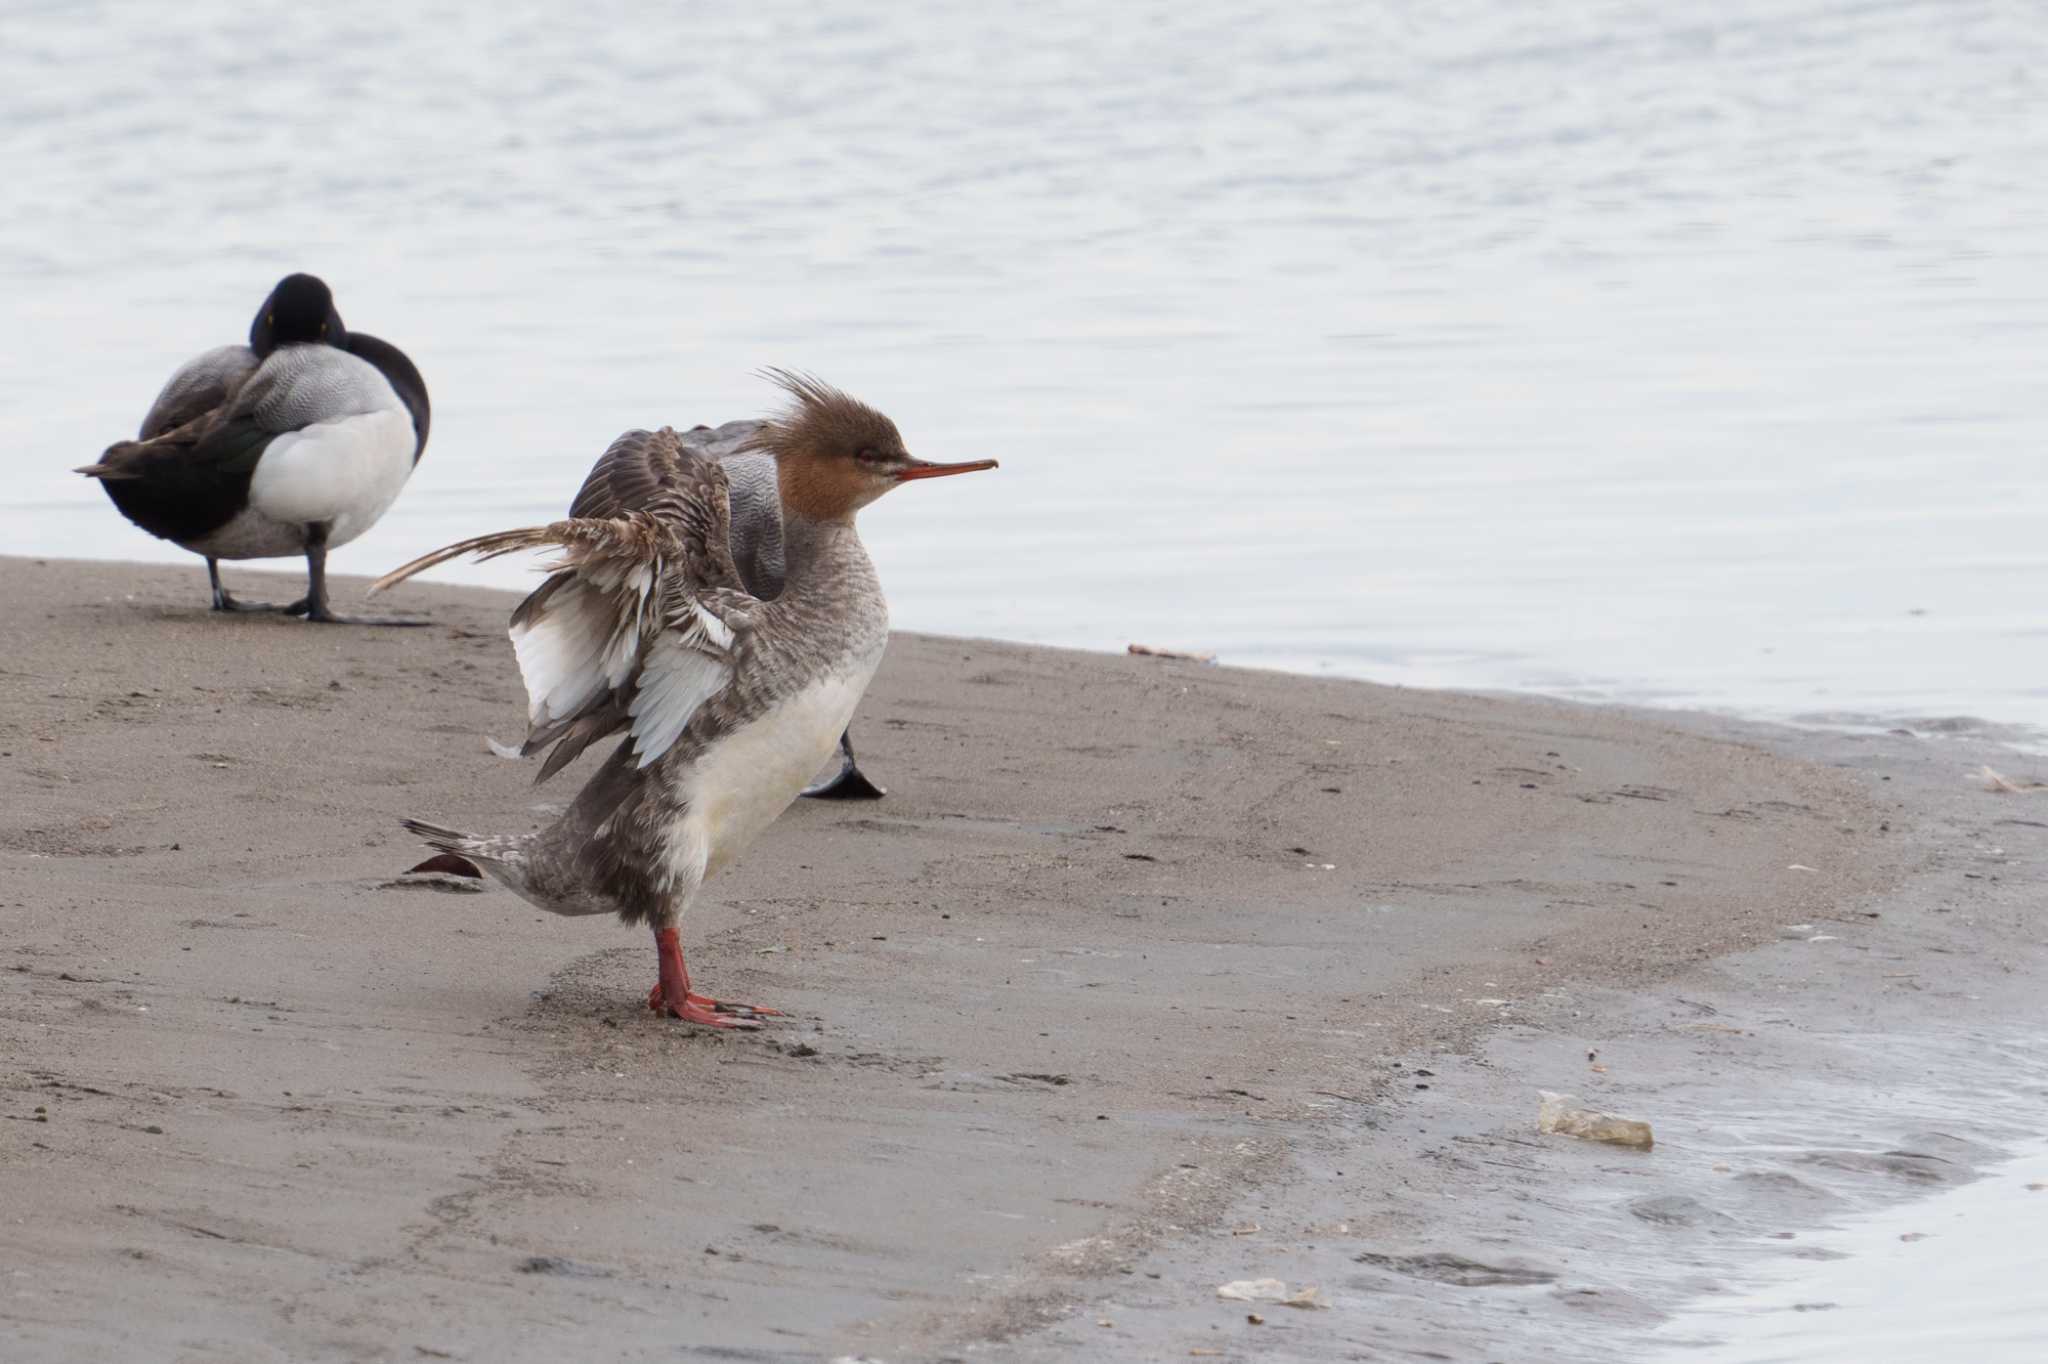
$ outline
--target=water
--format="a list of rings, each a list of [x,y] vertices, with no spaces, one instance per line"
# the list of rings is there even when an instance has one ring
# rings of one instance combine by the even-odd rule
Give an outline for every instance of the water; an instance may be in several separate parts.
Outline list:
[[[1659,1333],[1677,1342],[1656,1357],[1664,1364],[1834,1364],[1845,1359],[1887,1364],[1949,1364],[1957,1360],[2020,1360],[2038,1357],[2048,1308],[2048,1281],[2042,1278],[2041,1246],[2048,1235],[2048,1147],[2043,1147],[1975,1182],[1922,1202],[1886,1209],[1815,1243],[1817,1248],[1842,1258],[1801,1265],[1750,1291],[1684,1312]]]
[[[1528,690],[1854,722],[1963,714],[2048,730],[2048,624],[2042,620],[2048,192],[2048,29],[2027,6],[1953,1],[1525,6],[1504,1],[1301,5],[1258,17],[1210,0],[987,13],[946,6],[553,7],[545,4],[265,7],[202,1],[178,7],[17,3],[0,54],[0,273],[13,317],[0,348],[0,429],[14,486],[0,523],[6,551],[181,561],[199,594],[197,564],[127,526],[69,468],[127,431],[174,362],[239,334],[271,281],[293,267],[326,274],[351,322],[404,344],[430,378],[437,420],[426,462],[394,513],[337,564],[371,573],[456,536],[557,515],[590,460],[620,428],[756,414],[772,395],[748,371],[770,362],[811,368],[889,409],[926,457],[1000,456],[1001,474],[905,492],[866,524],[902,626],[1108,649],[1134,641],[1214,650],[1230,661],[1429,685]],[[515,586],[522,570],[498,564],[448,575]]]

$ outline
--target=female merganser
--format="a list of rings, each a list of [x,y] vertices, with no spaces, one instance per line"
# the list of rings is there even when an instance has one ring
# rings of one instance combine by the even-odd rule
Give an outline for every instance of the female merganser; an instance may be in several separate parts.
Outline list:
[[[542,781],[601,737],[628,732],[558,820],[535,834],[485,838],[410,819],[403,824],[437,849],[469,858],[531,903],[564,916],[611,912],[654,927],[659,970],[648,1008],[710,1027],[752,1027],[773,1010],[715,1000],[691,991],[680,945],[679,922],[701,883],[729,863],[793,801],[841,736],[884,651],[888,622],[881,587],[853,524],[856,511],[900,483],[997,467],[993,459],[941,465],[912,458],[888,417],[810,376],[770,371],[793,401],[784,414],[759,426],[753,443],[773,460],[782,529],[783,589],[767,600],[748,592],[733,559],[727,468],[668,430],[627,432],[599,459],[576,505],[608,512],[466,540],[419,558],[378,580],[373,593],[464,553],[487,558],[549,544],[563,550],[549,578],[512,612],[510,633],[529,699],[529,752],[553,743]]]
[[[782,513],[773,456],[757,447],[762,422],[739,419],[713,428],[701,425],[678,435],[683,446],[723,463],[728,477],[732,556],[746,590],[757,598],[772,599],[784,589]],[[801,796],[829,800],[877,800],[887,793],[860,771],[848,730],[839,737],[839,768],[833,776],[803,789]],[[616,510],[605,481],[595,472],[572,505],[570,516],[609,516]]]
[[[224,346],[195,357],[172,376],[143,420],[138,440],[118,443],[80,473],[99,479],[114,503],[135,525],[206,558],[215,611],[284,611],[317,622],[415,626],[423,620],[344,618],[329,610],[325,573],[326,553],[366,532],[394,502],[423,452],[431,420],[424,380],[403,352],[374,336],[346,330],[323,280],[295,273],[279,282],[251,323],[248,346]],[[236,601],[222,586],[217,561],[301,555],[308,559],[309,585],[305,599],[283,606]]]

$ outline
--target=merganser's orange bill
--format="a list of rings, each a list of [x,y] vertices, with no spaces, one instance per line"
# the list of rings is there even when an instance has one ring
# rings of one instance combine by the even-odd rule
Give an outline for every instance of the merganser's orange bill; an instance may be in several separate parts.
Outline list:
[[[938,463],[915,461],[897,473],[895,478],[898,482],[937,477],[998,468],[998,461],[991,459],[957,463]]]

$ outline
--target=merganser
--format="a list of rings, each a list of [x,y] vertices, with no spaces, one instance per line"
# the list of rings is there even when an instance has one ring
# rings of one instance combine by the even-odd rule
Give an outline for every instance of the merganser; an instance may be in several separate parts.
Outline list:
[[[993,459],[944,464],[912,458],[889,417],[809,375],[768,371],[791,399],[786,410],[757,429],[751,445],[772,458],[782,530],[783,589],[770,600],[748,592],[734,560],[727,467],[667,429],[626,432],[599,459],[576,503],[608,512],[461,541],[414,560],[372,584],[373,593],[465,553],[488,558],[544,545],[561,548],[550,577],[512,612],[509,632],[529,698],[529,752],[553,744],[538,779],[543,781],[595,741],[623,730],[628,734],[554,823],[537,833],[488,838],[408,818],[403,825],[440,851],[466,857],[535,906],[563,915],[610,913],[654,928],[659,972],[647,1006],[658,1013],[716,1028],[753,1027],[776,1011],[693,993],[680,946],[679,923],[702,883],[731,861],[787,807],[834,748],[882,657],[889,623],[880,584],[854,526],[856,512],[900,483],[997,467]]]
[[[773,457],[755,446],[762,422],[737,419],[714,428],[700,425],[678,436],[683,445],[723,463],[728,477],[733,559],[747,592],[765,600],[780,594],[784,583],[782,517]],[[887,793],[860,770],[848,730],[839,737],[839,766],[834,775],[800,791],[801,796],[829,800],[879,800]],[[595,476],[584,485],[570,511],[571,516],[609,515],[611,504],[601,480]]]
[[[392,505],[423,453],[431,412],[423,379],[408,357],[386,341],[345,328],[327,285],[312,274],[291,274],[277,284],[251,323],[248,344],[218,347],[190,360],[171,377],[143,420],[137,440],[117,443],[79,472],[100,480],[112,501],[136,526],[206,558],[215,611],[282,611],[315,622],[419,626],[421,619],[342,618],[329,609],[325,573],[326,553],[364,533]],[[310,580],[305,598],[285,606],[238,601],[222,586],[217,562],[304,554]]]

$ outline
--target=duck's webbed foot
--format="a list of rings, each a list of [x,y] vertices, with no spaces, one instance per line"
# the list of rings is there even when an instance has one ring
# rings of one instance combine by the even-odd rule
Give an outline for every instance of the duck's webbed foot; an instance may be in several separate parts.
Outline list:
[[[691,991],[682,955],[678,928],[671,925],[655,929],[658,957],[659,979],[647,998],[650,1011],[709,1027],[729,1029],[759,1029],[762,1017],[779,1016],[779,1010],[719,1000]]]
[[[304,610],[304,601],[282,606],[273,603],[244,601],[236,598],[225,588],[220,579],[217,560],[209,557],[207,563],[212,596],[211,607],[213,611],[227,613],[269,613],[278,612],[296,614]]]
[[[235,598],[224,590],[215,595],[211,607],[212,611],[228,613],[277,613],[298,614],[291,606],[265,602],[252,602]]]
[[[840,743],[841,764],[837,773],[832,777],[804,789],[800,794],[805,797],[824,800],[873,800],[881,798],[887,793],[859,770],[850,741],[850,730],[842,732]]]
[[[425,618],[365,616],[347,616],[334,613],[323,606],[317,609],[301,608],[297,610],[286,608],[291,614],[303,616],[307,621],[315,623],[387,627],[423,627],[433,623]]]

